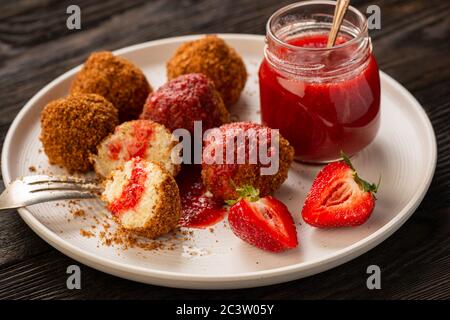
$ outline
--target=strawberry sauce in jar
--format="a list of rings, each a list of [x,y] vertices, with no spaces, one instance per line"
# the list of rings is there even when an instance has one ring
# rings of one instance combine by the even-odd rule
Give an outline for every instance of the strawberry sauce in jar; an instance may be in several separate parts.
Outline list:
[[[279,130],[295,149],[296,160],[317,163],[333,161],[339,158],[341,150],[350,155],[357,153],[372,142],[379,128],[380,108],[380,83],[378,66],[373,55],[365,16],[356,9],[350,6],[343,21],[339,35],[334,46],[326,49],[327,40],[333,17],[335,1],[308,1],[296,3],[283,8],[274,13],[268,22],[265,52],[265,57],[259,69],[259,77],[262,123]]]

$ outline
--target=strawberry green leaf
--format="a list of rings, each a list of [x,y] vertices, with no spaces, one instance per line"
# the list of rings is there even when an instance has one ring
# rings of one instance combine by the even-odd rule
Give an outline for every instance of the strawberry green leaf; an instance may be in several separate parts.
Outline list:
[[[353,175],[355,180],[363,191],[367,192],[376,193],[378,189],[380,181],[381,181],[381,175],[378,184],[370,183],[366,181],[359,177],[355,170]]]
[[[254,187],[250,185],[245,185],[241,187],[236,189],[236,190],[240,197],[252,202],[259,200],[259,189]]]
[[[226,203],[231,206],[243,199],[247,200],[251,202],[254,202],[259,200],[259,189],[254,187],[250,185],[244,185],[244,186],[236,188],[236,192],[237,192],[239,196],[237,199],[233,199],[225,200]]]
[[[354,168],[352,163],[351,162],[350,158],[341,150],[341,156],[343,160],[352,170],[356,172],[355,168]]]
[[[370,192],[373,194],[377,192],[381,181],[381,174],[377,184],[371,183],[370,183],[359,177],[356,170],[351,162],[350,158],[342,151],[341,150],[341,155],[344,162],[350,167],[353,172],[353,176],[355,180],[360,187],[364,192]]]
[[[239,199],[231,200],[225,200],[225,203],[230,206],[232,206],[241,200],[242,199],[237,198]]]

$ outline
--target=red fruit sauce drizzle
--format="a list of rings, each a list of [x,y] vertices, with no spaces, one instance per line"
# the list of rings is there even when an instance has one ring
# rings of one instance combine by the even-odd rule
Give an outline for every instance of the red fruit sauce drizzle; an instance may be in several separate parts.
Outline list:
[[[215,199],[211,196],[205,195],[206,191],[202,181],[200,168],[196,166],[184,167],[177,177],[177,181],[180,191],[182,210],[182,216],[180,220],[180,225],[184,227],[199,228],[205,228],[215,224],[222,220],[225,216],[226,210],[223,206],[223,202]]]
[[[115,140],[111,141],[108,145],[108,154],[110,158],[117,161],[123,146],[126,149],[127,153],[123,160],[127,161],[135,157],[140,157],[144,158],[149,142],[153,133],[153,129],[151,125],[146,121],[138,120],[133,123],[132,134],[132,138],[128,141]]]
[[[145,182],[147,177],[147,173],[144,168],[144,164],[140,160],[139,158],[135,158],[132,164],[133,166],[131,176],[126,183],[123,188],[120,196],[109,204],[108,209],[112,213],[117,216],[127,210],[132,209],[137,205],[141,198],[145,190]]]

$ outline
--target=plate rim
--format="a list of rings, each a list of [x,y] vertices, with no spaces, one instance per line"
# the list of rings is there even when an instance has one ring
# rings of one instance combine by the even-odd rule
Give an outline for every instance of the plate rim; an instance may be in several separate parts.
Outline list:
[[[213,289],[254,287],[293,280],[319,273],[331,269],[363,254],[376,246],[386,239],[401,227],[415,211],[425,196],[433,178],[437,160],[437,143],[433,127],[424,109],[412,94],[398,82],[384,72],[380,70],[380,78],[403,96],[413,106],[426,130],[428,143],[431,149],[430,163],[425,174],[426,180],[423,187],[418,189],[404,208],[398,212],[394,218],[370,235],[349,246],[332,253],[327,258],[298,263],[272,269],[224,275],[207,275],[157,270],[128,264],[97,256],[73,244],[54,233],[43,224],[26,208],[18,209],[20,216],[30,228],[49,244],[63,254],[95,269],[124,278],[141,282],[180,288]],[[5,186],[11,182],[8,160],[13,134],[25,115],[38,99],[58,83],[70,77],[81,68],[81,64],[60,75],[37,92],[22,108],[16,116],[9,128],[3,144],[1,159],[1,169]],[[113,51],[114,53],[119,55],[148,47],[158,46],[170,43],[195,39],[204,36],[204,34],[173,37],[140,43]],[[265,35],[218,33],[217,35],[226,40],[250,40],[264,41]],[[302,272],[308,273],[302,276]],[[227,287],[226,283],[231,283]]]

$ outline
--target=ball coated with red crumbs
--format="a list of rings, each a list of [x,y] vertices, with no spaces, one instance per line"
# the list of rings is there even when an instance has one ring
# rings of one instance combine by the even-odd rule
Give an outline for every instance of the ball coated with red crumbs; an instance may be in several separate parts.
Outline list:
[[[46,105],[41,114],[41,131],[40,138],[50,163],[60,165],[64,167],[70,172],[86,172],[91,169],[90,155],[96,152],[97,145],[107,136],[114,131],[115,127],[119,122],[117,109],[108,101],[100,95],[92,94],[75,94],[53,101]]]
[[[236,51],[232,48],[222,39],[213,35],[209,35],[197,40],[185,43],[178,48],[173,57],[167,62],[167,74],[169,79],[175,78],[183,74],[194,73],[200,73],[204,74],[213,81],[224,102],[228,108],[237,102],[244,87],[247,79],[247,72],[243,61]]]
[[[229,200],[237,199],[239,195],[236,189],[251,186],[258,190],[261,197],[271,194],[280,187],[287,177],[289,168],[293,160],[294,150],[287,140],[276,131],[266,126],[249,122],[236,122],[224,125],[212,131],[206,138],[204,145],[202,161],[202,179],[207,189],[218,199]],[[261,159],[265,153],[267,159]]]
[[[142,71],[136,66],[126,59],[114,55],[110,52],[93,52],[85,63],[82,69],[76,76],[71,86],[71,93],[94,93],[102,96],[113,104],[118,109],[120,122],[137,119],[142,111],[143,106],[148,95],[152,91],[151,87]]]
[[[217,127],[229,121],[229,114],[223,102],[212,81],[202,74],[194,73],[180,76],[166,83],[157,90],[149,95],[140,118],[154,121],[162,124],[171,131],[180,128],[188,129],[192,134],[194,131],[194,121],[198,120],[202,121],[202,129],[205,130],[210,128]]]

